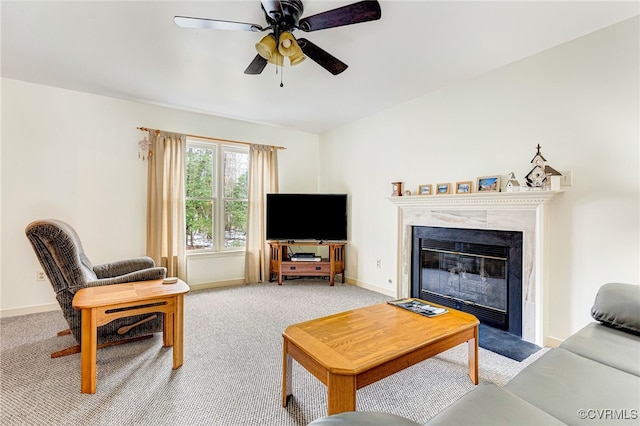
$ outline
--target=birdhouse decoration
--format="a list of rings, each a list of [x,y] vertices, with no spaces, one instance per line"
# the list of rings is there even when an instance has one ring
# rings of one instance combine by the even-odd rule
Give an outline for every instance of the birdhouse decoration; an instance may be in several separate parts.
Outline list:
[[[541,147],[538,143],[537,148],[537,152],[531,161],[533,167],[529,173],[525,177],[526,185],[530,188],[536,190],[540,190],[544,189],[546,181],[546,176],[545,167],[546,159],[542,156],[541,151]]]
[[[506,190],[506,192],[516,192],[520,191],[520,184],[518,180],[516,179],[515,174],[514,172],[510,172],[509,177],[505,186]]]
[[[545,165],[546,184],[545,188],[553,191],[561,189],[561,180],[563,175],[552,167],[548,165]]]

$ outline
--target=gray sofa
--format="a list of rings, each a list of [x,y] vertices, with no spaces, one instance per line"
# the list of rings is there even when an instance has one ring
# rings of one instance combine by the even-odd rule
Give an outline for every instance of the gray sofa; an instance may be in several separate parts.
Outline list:
[[[557,348],[551,349],[524,369],[502,388],[492,384],[481,384],[428,421],[426,425],[448,425],[452,426],[473,425],[573,425],[577,424],[598,425],[640,425],[640,285],[610,283],[602,286],[598,292],[591,313],[596,322],[591,323],[567,339]],[[312,422],[309,426],[364,425],[370,426],[383,425],[418,425],[412,420],[386,413],[348,412],[325,417]]]

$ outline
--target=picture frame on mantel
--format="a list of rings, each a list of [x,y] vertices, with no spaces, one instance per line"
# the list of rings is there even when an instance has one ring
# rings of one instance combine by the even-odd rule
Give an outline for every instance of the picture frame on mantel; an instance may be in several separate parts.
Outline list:
[[[472,181],[464,181],[460,182],[456,182],[456,194],[462,194],[471,193],[472,191]]]
[[[486,176],[477,178],[477,192],[500,192],[500,175],[495,175],[493,176]]]
[[[423,184],[418,186],[418,195],[432,195],[432,185],[430,184]]]
[[[451,192],[451,184],[449,183],[438,183],[436,186],[436,194],[439,195],[450,194]]]

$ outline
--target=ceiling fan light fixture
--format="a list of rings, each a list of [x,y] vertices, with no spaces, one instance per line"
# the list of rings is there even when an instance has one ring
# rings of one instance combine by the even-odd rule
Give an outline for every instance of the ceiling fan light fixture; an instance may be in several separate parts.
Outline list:
[[[298,47],[299,52],[289,56],[289,61],[291,66],[293,66],[297,65],[306,59],[306,56],[301,52],[303,51],[299,48]]]
[[[277,54],[276,47],[276,42],[274,34],[269,34],[264,36],[261,41],[255,44],[255,48],[260,56],[269,61],[276,52]]]
[[[282,66],[284,62],[284,56],[280,54],[276,49],[267,61],[277,66]]]
[[[295,53],[295,50],[297,46],[297,42],[293,36],[290,32],[283,32],[279,38],[278,47],[278,51],[284,56],[288,57]]]
[[[306,57],[303,53],[301,49],[293,35],[289,32],[283,32],[280,36],[278,46],[278,51],[283,57],[288,57],[291,65],[296,65],[302,62]]]

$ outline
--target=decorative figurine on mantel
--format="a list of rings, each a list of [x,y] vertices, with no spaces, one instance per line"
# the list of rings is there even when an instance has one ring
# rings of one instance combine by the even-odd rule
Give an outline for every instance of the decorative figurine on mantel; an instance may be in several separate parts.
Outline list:
[[[514,172],[510,172],[508,182],[507,180],[506,187],[506,192],[516,192],[520,191],[520,184],[518,180],[516,179],[515,174]]]
[[[529,188],[536,190],[540,190],[544,189],[546,178],[545,167],[546,159],[542,155],[540,151],[541,147],[538,143],[537,148],[537,152],[531,161],[534,166],[531,170],[525,177],[526,183]]]
[[[549,190],[560,190],[561,184],[562,174],[549,165],[546,165],[546,160],[541,153],[541,147],[538,143],[537,148],[537,153],[531,161],[534,165],[533,169],[525,177],[527,185],[530,189],[540,190],[544,189]]]
[[[392,192],[391,196],[401,196],[403,195],[402,188],[403,183],[401,182],[392,182]]]

